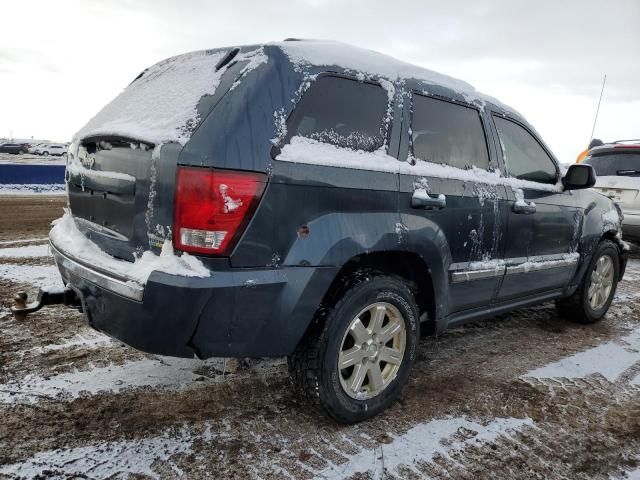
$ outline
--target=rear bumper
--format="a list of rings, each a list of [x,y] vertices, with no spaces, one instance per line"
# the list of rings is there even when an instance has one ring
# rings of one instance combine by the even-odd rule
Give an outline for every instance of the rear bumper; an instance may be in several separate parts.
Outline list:
[[[65,284],[74,290],[80,299],[89,324],[93,327],[137,349],[150,353],[182,357],[256,357],[283,356],[292,352],[305,331],[338,269],[334,267],[295,267],[272,269],[237,269],[213,272],[208,278],[185,277],[158,272],[153,272],[144,286],[99,271],[52,244],[55,259]]]

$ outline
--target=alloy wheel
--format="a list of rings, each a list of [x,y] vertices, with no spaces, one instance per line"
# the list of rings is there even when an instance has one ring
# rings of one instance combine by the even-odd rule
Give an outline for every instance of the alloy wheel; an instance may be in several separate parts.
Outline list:
[[[613,287],[614,279],[613,259],[608,255],[603,255],[597,260],[591,275],[591,279],[588,291],[588,298],[590,306],[594,310],[600,310],[606,303]]]
[[[363,400],[375,397],[388,387],[395,378],[404,358],[406,343],[406,325],[404,317],[394,305],[386,302],[376,302],[363,309],[351,322],[343,338],[338,358],[338,368],[341,386],[347,395],[358,400]]]

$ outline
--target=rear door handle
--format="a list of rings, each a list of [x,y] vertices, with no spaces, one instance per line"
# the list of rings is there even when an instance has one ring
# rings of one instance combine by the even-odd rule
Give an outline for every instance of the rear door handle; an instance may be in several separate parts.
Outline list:
[[[512,211],[517,214],[526,214],[524,215],[532,214],[536,212],[536,207],[535,203],[531,201],[527,201],[520,199],[513,203]]]
[[[413,192],[411,203],[412,208],[435,209],[444,209],[446,206],[446,196],[443,194],[433,196],[428,193],[423,189],[418,189]]]

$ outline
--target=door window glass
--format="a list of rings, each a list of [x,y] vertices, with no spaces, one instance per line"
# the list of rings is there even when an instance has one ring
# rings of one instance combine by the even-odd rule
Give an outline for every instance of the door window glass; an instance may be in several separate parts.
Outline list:
[[[494,120],[499,136],[504,159],[508,174],[513,177],[520,179],[543,183],[555,184],[557,180],[557,170],[554,162],[534,137],[529,132],[519,125],[503,118],[494,116]]]
[[[484,130],[478,113],[475,109],[441,100],[426,97],[415,94],[413,98],[413,106],[411,130],[413,155],[418,159],[433,163],[443,164],[463,169],[474,166],[480,168],[487,169],[489,165],[489,158]]]

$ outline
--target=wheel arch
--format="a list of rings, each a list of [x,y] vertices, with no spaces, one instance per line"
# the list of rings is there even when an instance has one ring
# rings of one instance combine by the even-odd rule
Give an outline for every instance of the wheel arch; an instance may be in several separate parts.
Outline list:
[[[367,275],[387,274],[401,278],[414,294],[422,320],[427,320],[428,329],[435,327],[434,321],[438,318],[436,300],[438,293],[438,288],[435,284],[429,266],[418,254],[399,250],[392,251],[381,251],[366,253],[354,256],[347,261],[338,272],[329,287],[324,297],[322,304],[325,308],[333,305],[338,301],[345,289],[349,288],[349,284],[360,273]],[[422,314],[426,314],[426,318]]]

